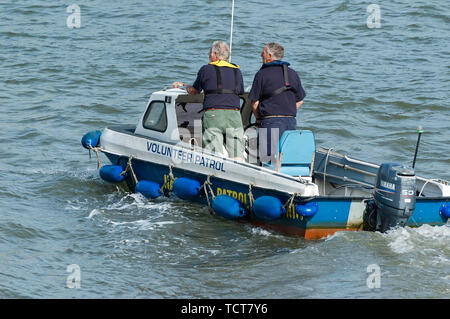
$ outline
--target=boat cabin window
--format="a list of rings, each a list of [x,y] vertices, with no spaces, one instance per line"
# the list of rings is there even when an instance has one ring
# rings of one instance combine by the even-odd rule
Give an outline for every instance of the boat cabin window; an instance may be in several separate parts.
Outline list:
[[[167,121],[166,106],[164,101],[152,101],[145,114],[143,122],[143,127],[147,129],[154,130],[162,132],[166,131],[167,127]]]

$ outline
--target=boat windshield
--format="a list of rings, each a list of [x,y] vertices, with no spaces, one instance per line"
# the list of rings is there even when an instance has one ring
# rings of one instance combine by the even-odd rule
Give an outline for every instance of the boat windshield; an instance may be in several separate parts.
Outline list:
[[[144,128],[161,132],[165,132],[167,128],[167,122],[166,105],[164,101],[152,101],[144,117],[143,124]]]

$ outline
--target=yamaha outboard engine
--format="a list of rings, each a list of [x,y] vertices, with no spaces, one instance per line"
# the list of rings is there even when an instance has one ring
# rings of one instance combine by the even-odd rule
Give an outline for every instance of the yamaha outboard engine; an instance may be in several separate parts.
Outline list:
[[[378,170],[375,189],[374,190],[374,199],[367,204],[365,219],[370,219],[376,231],[384,232],[391,228],[398,226],[402,227],[407,225],[407,223],[414,210],[416,198],[416,180],[414,170],[400,164],[394,163],[383,163]]]

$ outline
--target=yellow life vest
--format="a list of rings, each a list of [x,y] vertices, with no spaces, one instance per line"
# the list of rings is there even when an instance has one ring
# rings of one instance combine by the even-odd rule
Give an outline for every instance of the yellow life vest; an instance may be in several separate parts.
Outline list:
[[[210,62],[209,64],[214,66],[215,68],[217,79],[217,89],[212,90],[208,90],[204,91],[205,95],[210,94],[233,94],[238,95],[239,82],[238,81],[238,73],[239,65],[233,64],[223,60],[219,60],[214,62]],[[232,68],[234,72],[235,82],[235,87],[233,90],[229,89],[224,89],[222,86],[222,78],[221,76],[220,67],[228,67]]]
[[[235,68],[239,68],[239,65],[230,63],[228,61],[222,60],[218,60],[214,62],[210,62],[209,64],[220,67],[226,67]]]

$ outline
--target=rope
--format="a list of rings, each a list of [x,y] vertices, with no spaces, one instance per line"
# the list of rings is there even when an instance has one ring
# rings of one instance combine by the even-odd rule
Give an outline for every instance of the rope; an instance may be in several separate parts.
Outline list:
[[[212,199],[214,200],[215,198],[215,196],[211,186],[213,184],[210,182],[210,178],[211,176],[210,174],[207,178],[207,185],[211,194]]]
[[[160,193],[164,194],[164,188],[168,187],[175,179],[172,170],[173,164],[169,164],[169,179],[165,181],[163,185],[162,185],[160,189]]]
[[[137,178],[132,167],[132,159],[135,157],[131,155],[128,160],[126,169],[119,175],[123,175],[129,171],[130,171],[133,178],[135,182],[136,185],[138,182]]]
[[[286,209],[292,205],[295,198],[296,197],[302,194],[298,193],[293,193],[292,195],[287,201],[284,205],[283,208],[287,208]]]
[[[210,177],[213,175],[208,175],[208,176],[206,180],[200,188],[200,189],[204,189],[206,195],[208,195],[208,190],[209,188],[209,191],[213,200],[215,199],[215,196],[211,186],[212,184],[210,180]],[[208,189],[207,188],[205,187],[208,187]]]
[[[212,215],[213,210],[212,212],[212,208],[209,198],[207,188],[202,186],[205,193],[205,197],[206,197],[209,210]]]
[[[215,198],[215,196],[211,186],[212,184],[210,180],[210,177],[213,175],[208,175],[207,179],[200,188],[200,190],[203,189],[207,200],[209,210],[212,215],[213,213],[213,212],[209,197],[208,190],[208,188],[211,195],[212,200],[216,199]]]
[[[96,154],[97,162],[97,169],[100,169],[102,166],[100,160],[100,158],[98,152],[102,150],[100,147],[94,147],[90,146],[88,150],[89,150],[89,160],[91,160],[91,150]]]
[[[420,191],[418,195],[419,198],[421,196],[423,191],[425,187],[429,182],[433,182],[433,181],[437,182],[440,180],[434,179],[427,179]]]
[[[253,206],[254,200],[255,202],[254,196],[252,192],[252,187],[254,186],[253,184],[249,184],[249,189],[248,196],[249,198],[250,210]]]

